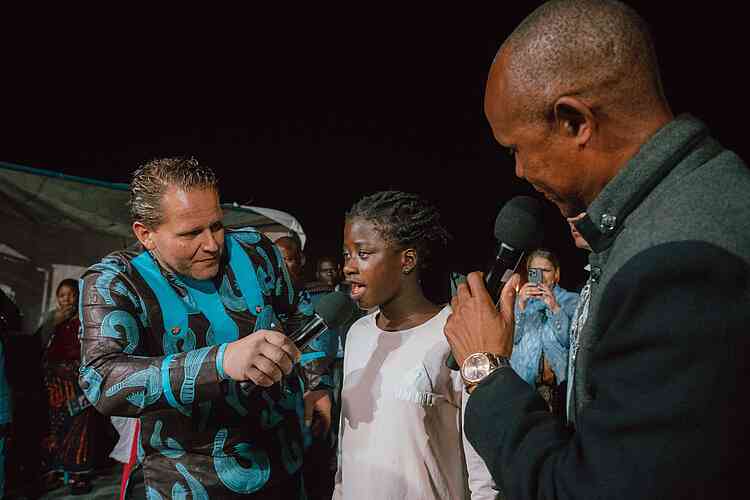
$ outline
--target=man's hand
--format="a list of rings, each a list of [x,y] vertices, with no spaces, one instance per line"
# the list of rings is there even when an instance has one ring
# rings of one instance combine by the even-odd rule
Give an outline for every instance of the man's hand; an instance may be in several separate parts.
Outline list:
[[[312,432],[314,436],[318,436],[327,432],[331,428],[332,412],[332,405],[329,393],[325,390],[316,390],[305,393],[304,398],[304,418],[306,427],[312,426]]]
[[[462,365],[466,357],[477,352],[490,352],[510,358],[513,344],[514,324],[514,304],[516,291],[520,278],[519,274],[514,274],[504,287],[500,297],[500,311],[496,310],[491,298],[485,287],[482,273],[474,272],[468,275],[466,283],[460,284],[456,294],[451,303],[453,310],[446,323],[444,331],[458,365]]]
[[[257,386],[268,387],[279,381],[285,375],[290,373],[294,364],[301,356],[300,352],[291,340],[284,334],[276,331],[266,330],[259,330],[236,341],[229,343],[224,353],[223,364],[224,372],[234,380],[239,381],[252,380]]]

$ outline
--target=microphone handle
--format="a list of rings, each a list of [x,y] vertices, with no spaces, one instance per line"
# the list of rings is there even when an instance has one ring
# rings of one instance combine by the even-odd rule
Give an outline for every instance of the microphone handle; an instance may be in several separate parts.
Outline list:
[[[301,350],[329,328],[321,317],[316,314],[311,320],[307,322],[300,328],[291,334],[289,337],[294,343],[297,348]],[[241,392],[247,397],[254,391],[257,386],[254,382],[248,380],[239,383]]]
[[[501,292],[505,284],[516,271],[524,255],[524,250],[516,250],[505,243],[501,243],[500,249],[490,270],[485,276],[485,284],[492,300],[496,307],[500,306],[499,302]],[[460,368],[452,352],[451,352],[446,360],[446,366],[452,370],[456,371],[460,370]]]

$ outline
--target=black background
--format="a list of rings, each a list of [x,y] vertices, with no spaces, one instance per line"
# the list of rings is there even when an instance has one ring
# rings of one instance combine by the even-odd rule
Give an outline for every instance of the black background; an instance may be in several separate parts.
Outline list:
[[[175,12],[129,11],[41,12],[29,17],[5,18],[4,57],[1,160],[81,176],[126,183],[134,167],[150,159],[167,155],[190,155],[213,167],[220,176],[222,200],[277,208],[297,216],[309,238],[308,257],[340,253],[343,213],[362,195],[389,188],[421,193],[438,205],[453,236],[450,267],[462,271],[483,268],[493,249],[493,222],[500,206],[515,194],[532,194],[531,188],[514,177],[512,159],[495,144],[482,112],[482,97],[489,64],[502,41],[539,2],[500,3],[491,11],[478,2],[439,8],[426,3],[407,12],[402,6],[351,4],[324,9],[284,5],[276,12],[189,9],[175,5]],[[717,139],[746,158],[749,151],[745,128],[749,108],[745,94],[748,87],[746,21],[742,5],[728,2],[629,2],[646,18],[654,33],[667,95],[675,113],[690,112],[707,122]],[[564,287],[580,284],[585,255],[573,247],[567,228],[555,207],[545,202],[546,244],[562,255]]]

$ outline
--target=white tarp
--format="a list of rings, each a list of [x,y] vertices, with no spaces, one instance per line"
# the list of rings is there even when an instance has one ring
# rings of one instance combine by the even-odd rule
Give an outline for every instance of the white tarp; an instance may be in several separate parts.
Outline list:
[[[127,185],[110,183],[0,162],[0,286],[12,296],[24,314],[24,334],[35,330],[40,316],[54,305],[54,291],[58,283],[66,278],[78,278],[82,271],[112,251],[124,248],[135,242],[126,204],[128,197]],[[252,226],[265,233],[273,240],[279,237],[296,233],[304,245],[305,235],[299,222],[290,214],[274,209],[233,204],[223,204],[225,226],[232,228]]]

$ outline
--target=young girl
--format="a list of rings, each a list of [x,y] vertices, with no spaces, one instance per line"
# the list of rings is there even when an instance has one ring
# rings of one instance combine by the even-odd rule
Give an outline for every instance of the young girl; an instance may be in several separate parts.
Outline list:
[[[429,262],[431,251],[446,243],[448,235],[435,208],[416,195],[388,190],[363,198],[347,213],[344,234],[344,273],[351,286],[351,295],[361,308],[375,311],[357,321],[350,329],[346,339],[341,423],[339,433],[339,463],[333,499],[434,499],[457,500],[467,498],[470,484],[472,499],[496,498],[490,475],[481,459],[463,437],[462,424],[464,393],[459,373],[451,371],[445,364],[450,348],[443,334],[443,326],[452,309],[431,303],[424,295],[420,279]]]

